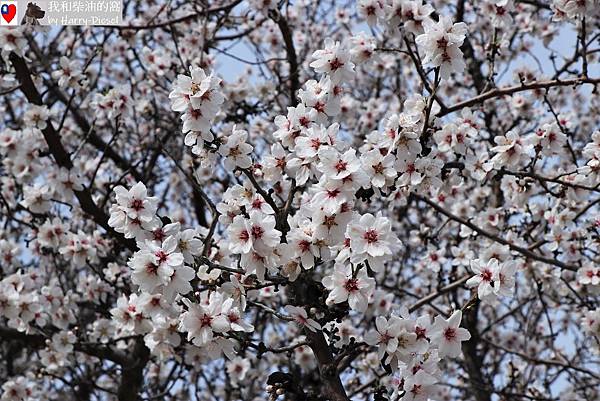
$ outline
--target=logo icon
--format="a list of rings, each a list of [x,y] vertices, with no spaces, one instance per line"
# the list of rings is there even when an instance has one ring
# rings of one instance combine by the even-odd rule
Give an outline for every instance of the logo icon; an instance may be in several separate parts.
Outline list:
[[[17,2],[2,2],[0,5],[0,16],[1,14],[0,23],[1,26],[11,26],[18,25],[17,14]]]
[[[40,25],[40,20],[45,17],[46,12],[40,6],[33,2],[29,2],[26,9],[25,14],[21,22],[21,25]]]

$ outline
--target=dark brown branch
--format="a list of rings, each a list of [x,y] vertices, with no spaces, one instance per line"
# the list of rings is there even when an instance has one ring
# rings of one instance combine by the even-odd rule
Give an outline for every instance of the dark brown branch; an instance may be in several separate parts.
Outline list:
[[[271,207],[272,207],[276,214],[280,214],[279,208],[269,193],[266,192],[259,184],[253,174],[251,170],[247,169],[241,169],[244,173],[249,179],[257,191]]]
[[[420,299],[411,306],[409,308],[409,312],[413,312],[417,310],[422,306],[427,304],[442,295],[460,286],[468,280],[472,275],[467,275],[443,287],[437,291]]]
[[[477,348],[480,338],[477,326],[479,306],[479,302],[477,299],[472,305],[466,308],[461,325],[470,332],[471,338],[463,343],[462,348],[464,358],[467,372],[469,376],[470,388],[477,401],[491,401],[491,392],[487,389],[491,388],[486,382],[482,369],[482,358],[479,354]]]
[[[541,176],[537,174],[531,172],[519,171],[515,172],[503,170],[501,170],[500,174],[510,175],[522,178],[527,177],[532,178],[541,182],[549,182],[558,184],[575,189],[579,189],[594,192],[600,192],[600,188],[596,187],[592,187],[575,183],[566,182],[557,178],[547,177]]]
[[[323,395],[328,399],[332,401],[349,401],[349,400],[339,376],[332,353],[321,331],[314,332],[310,330],[305,330],[306,336],[317,360],[322,383],[322,387]]]
[[[95,204],[88,189],[86,188],[80,191],[74,191],[77,198],[83,211],[91,216],[95,222],[106,230],[110,234],[117,239],[127,247],[132,250],[136,249],[135,241],[126,238],[121,234],[113,230],[108,224],[108,215]],[[21,85],[21,90],[30,103],[37,105],[43,105],[42,97],[35,86],[24,59],[12,52],[9,57],[12,64],[15,69],[16,75]],[[70,170],[73,168],[73,164],[68,153],[62,145],[59,134],[55,130],[51,122],[47,120],[47,126],[42,133],[48,145],[50,152],[59,166]]]
[[[119,401],[138,401],[140,398],[139,394],[143,384],[143,370],[147,363],[151,354],[141,338],[136,338],[136,342],[132,353],[129,356],[125,351],[116,350],[108,346],[94,344],[76,343],[74,346],[75,351],[81,352],[86,354],[103,360],[107,360],[120,365],[122,370],[120,382],[117,393]],[[18,341],[24,343],[32,349],[41,349],[45,347],[47,338],[40,334],[27,334],[4,326],[0,326],[0,339],[7,341]]]
[[[134,350],[127,364],[122,365],[121,380],[118,389],[117,394],[119,401],[136,401],[140,400],[140,391],[143,385],[144,381],[143,371],[150,357],[149,349],[145,346],[142,339],[138,339],[135,344]]]
[[[434,81],[434,88],[432,88],[427,78],[427,74],[424,70],[421,62],[418,58],[414,51],[413,51],[409,41],[405,37],[404,41],[407,48],[407,52],[412,61],[416,68],[419,76],[424,87],[436,101],[442,110],[446,110],[446,106],[437,93],[437,89],[438,83]]]
[[[133,167],[131,162],[127,160],[119,154],[94,131],[93,127],[87,120],[83,114],[76,107],[71,107],[72,97],[68,98],[53,82],[49,82],[47,86],[49,91],[61,101],[66,106],[65,117],[70,112],[75,122],[86,136],[89,143],[111,160],[122,170],[131,174],[138,181],[143,181],[143,175]],[[35,41],[30,41],[30,45],[33,50],[41,61],[45,60],[45,57]],[[29,69],[25,63],[24,67],[29,75],[32,75]],[[50,66],[45,62],[47,70],[50,70]],[[58,134],[62,130],[59,127]]]
[[[282,35],[285,45],[287,58],[289,65],[289,73],[290,85],[289,92],[291,106],[295,106],[298,102],[296,97],[296,93],[300,87],[299,78],[299,67],[291,30],[287,21],[279,12],[273,12],[269,15],[277,24]]]
[[[474,231],[481,235],[501,244],[506,245],[512,250],[520,253],[528,258],[559,267],[568,270],[575,271],[579,270],[576,266],[572,266],[555,259],[545,257],[530,250],[517,245],[498,236],[482,229],[469,221],[455,215],[449,212],[442,207],[430,200],[419,195],[413,195],[418,199],[424,202],[440,213],[453,220],[472,229]]]
[[[501,88],[492,89],[477,96],[451,106],[444,111],[440,111],[437,115],[439,117],[461,110],[466,107],[470,107],[494,98],[496,98],[507,95],[511,95],[519,92],[540,89],[548,89],[553,87],[574,86],[574,85],[589,84],[596,85],[600,83],[600,78],[587,78],[583,77],[564,80],[559,80],[541,81]]]
[[[207,9],[202,11],[176,18],[167,21],[144,25],[126,25],[120,26],[106,25],[101,27],[112,29],[125,30],[143,30],[161,28],[169,27],[174,24],[190,21],[194,19],[224,11],[229,11],[239,4],[242,0],[238,0],[223,6]]]
[[[127,355],[122,351],[115,350],[107,346],[94,345],[79,343],[75,343],[74,348],[75,350],[100,359],[110,361],[121,365],[129,363]],[[45,347],[47,338],[43,335],[39,334],[27,334],[14,329],[3,326],[0,326],[0,339],[8,341],[18,341],[24,343],[33,349],[40,349]]]
[[[530,356],[522,352],[511,350],[495,342],[483,339],[486,343],[493,347],[508,353],[518,356],[524,360],[531,363],[558,367],[566,369],[571,369],[590,376],[597,380],[600,380],[600,375],[591,371],[577,366],[573,364],[569,364],[561,362],[558,360],[548,360],[537,358],[533,356]]]

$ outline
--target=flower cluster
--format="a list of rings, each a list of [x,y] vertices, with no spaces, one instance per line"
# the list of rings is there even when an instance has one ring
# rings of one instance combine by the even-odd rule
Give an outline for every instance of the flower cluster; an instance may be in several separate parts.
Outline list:
[[[252,331],[252,326],[244,321],[241,314],[245,306],[240,298],[234,305],[235,299],[227,292],[212,294],[197,304],[184,297],[192,291],[191,281],[199,274],[194,268],[196,260],[203,252],[202,242],[198,238],[198,233],[190,229],[181,231],[179,223],[163,224],[157,215],[157,199],[149,196],[144,185],[138,182],[129,191],[122,187],[115,188],[116,202],[111,208],[110,224],[127,237],[135,237],[139,248],[128,261],[131,280],[141,293],[120,298],[111,313],[123,335],[143,334],[146,345],[152,352],[160,356],[169,355],[181,342],[176,330],[188,333],[188,339],[198,346],[210,347],[215,358],[222,352],[233,358],[235,343],[225,338],[213,338],[213,332],[222,333],[229,331]],[[250,228],[250,232],[259,232],[258,228]],[[259,239],[254,238],[257,249]]]
[[[147,196],[147,190],[144,184],[140,182],[128,190],[122,186],[117,186],[114,190],[116,198],[116,203],[111,206],[109,225],[119,232],[123,233],[126,238],[134,238],[142,240],[149,236],[149,233],[158,228],[161,223],[156,214],[158,206],[158,198]]]
[[[133,104],[127,89],[123,88],[112,88],[104,94],[96,93],[93,100],[90,105],[94,110],[98,110],[98,117],[103,118],[110,121],[117,117],[124,115],[131,115]]]
[[[508,261],[500,263],[497,259],[492,258],[485,262],[479,259],[472,260],[470,265],[475,275],[468,280],[466,284],[470,287],[477,287],[477,297],[481,300],[492,304],[499,296],[510,296],[513,294],[515,285],[515,275],[518,264],[514,261]]]
[[[440,74],[443,79],[449,79],[451,72],[461,73],[465,67],[465,63],[463,59],[463,54],[460,49],[465,39],[467,32],[467,27],[464,22],[454,23],[448,16],[441,16],[439,21],[436,23],[431,20],[425,20],[424,27],[424,33],[416,37],[416,43],[424,50],[424,57],[423,62],[428,63],[436,67],[440,67]]]
[[[279,257],[276,251],[279,244],[281,233],[275,229],[275,219],[273,215],[265,214],[259,210],[251,210],[248,217],[241,214],[234,217],[228,228],[228,234],[230,239],[229,248],[232,253],[241,255],[240,263],[247,273],[251,273],[255,272],[259,280],[264,280],[266,269],[273,269],[278,265]]]
[[[60,58],[60,69],[58,69],[52,73],[52,78],[58,81],[58,86],[75,89],[79,89],[87,85],[87,78],[82,69],[80,63],[76,60],[71,60],[64,56]]]
[[[411,318],[406,308],[399,316],[393,314],[387,319],[381,316],[375,318],[376,329],[367,333],[365,337],[365,343],[378,347],[378,357],[393,370],[396,374],[393,384],[394,391],[404,395],[401,399],[406,401],[413,400],[425,400],[435,395],[437,390],[436,384],[441,378],[440,361],[446,357],[458,357],[461,352],[461,343],[471,338],[469,332],[460,326],[462,315],[461,311],[455,311],[447,320],[440,316],[436,316],[433,324],[429,316],[422,316],[416,319]]]
[[[597,345],[600,338],[600,309],[593,310],[589,310],[585,312],[582,321],[584,330],[591,336],[595,338]],[[596,346],[596,350],[600,353],[600,347]]]
[[[0,94],[0,401],[40,401],[62,399],[202,399],[390,399],[408,401],[509,398],[572,401],[600,399],[593,350],[598,348],[600,276],[599,261],[600,99],[597,95],[598,0],[427,2],[423,0],[359,0],[354,4],[261,0],[218,2],[198,8],[188,1],[169,8],[160,3],[131,0],[125,25],[117,29],[67,28],[49,32],[25,25],[0,30]]]
[[[554,12],[553,17],[553,21],[560,21],[566,18],[574,20],[585,16],[586,14],[591,15],[596,11],[597,3],[593,0],[585,0],[581,1],[571,0],[553,0],[551,7]]]
[[[187,134],[185,140],[186,145],[191,146],[197,145],[201,148],[202,142],[198,143],[198,136],[203,141],[211,141],[215,138],[211,132],[211,127],[225,99],[220,87],[221,81],[214,73],[207,75],[203,69],[198,67],[190,67],[189,75],[185,75],[181,74],[177,76],[177,84],[169,94],[171,101],[171,108],[173,111],[182,112],[181,119],[183,122],[183,132]]]

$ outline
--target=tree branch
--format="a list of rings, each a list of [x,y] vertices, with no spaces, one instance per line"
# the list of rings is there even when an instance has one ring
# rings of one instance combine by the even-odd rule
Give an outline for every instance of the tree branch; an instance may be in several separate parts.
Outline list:
[[[451,213],[427,198],[415,194],[414,196],[418,199],[424,202],[440,213],[453,220],[472,229],[474,231],[481,235],[501,244],[509,246],[510,249],[518,252],[528,258],[560,267],[567,270],[574,271],[579,269],[575,266],[569,265],[555,259],[548,258],[533,252],[530,250],[514,244],[498,236],[488,232],[480,228],[474,224]]]
[[[126,238],[121,234],[113,230],[108,224],[108,215],[95,204],[88,189],[84,188],[83,190],[74,192],[80,204],[82,210],[91,216],[95,222],[106,230],[110,234],[131,250],[136,250],[135,241]],[[11,52],[9,58],[14,68],[21,85],[21,90],[28,100],[30,102],[36,105],[43,105],[42,97],[35,87],[24,59],[19,56],[15,53]],[[48,120],[46,128],[41,130],[51,153],[59,166],[70,170],[74,167],[69,155],[61,143],[60,136],[55,130],[50,120]]]
[[[487,100],[506,95],[511,95],[515,93],[532,90],[541,89],[548,89],[554,87],[559,87],[586,84],[596,85],[600,83],[600,78],[592,78],[583,77],[564,80],[539,81],[526,84],[522,84],[503,88],[497,88],[483,93],[477,96],[451,106],[441,111],[436,115],[439,117],[461,110],[466,107],[470,107],[477,104],[485,102]]]

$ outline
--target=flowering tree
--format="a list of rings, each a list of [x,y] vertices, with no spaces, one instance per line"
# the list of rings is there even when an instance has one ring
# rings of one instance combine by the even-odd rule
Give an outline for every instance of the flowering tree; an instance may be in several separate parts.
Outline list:
[[[600,4],[595,0],[496,0],[451,2],[412,0],[306,1],[242,0],[157,2],[126,0],[128,21],[122,27],[0,28],[2,114],[0,132],[0,401],[43,400],[353,400],[598,400],[600,396],[600,214],[600,63]]]

